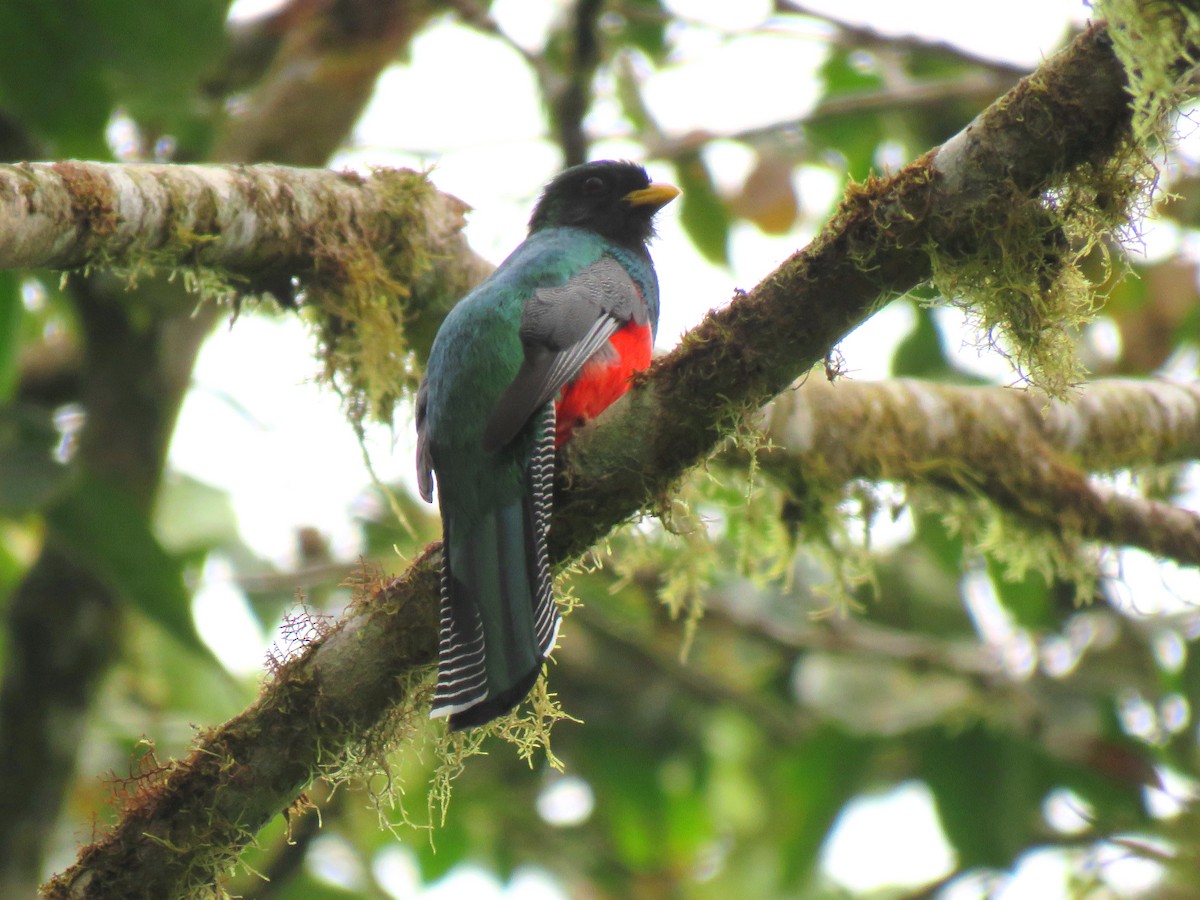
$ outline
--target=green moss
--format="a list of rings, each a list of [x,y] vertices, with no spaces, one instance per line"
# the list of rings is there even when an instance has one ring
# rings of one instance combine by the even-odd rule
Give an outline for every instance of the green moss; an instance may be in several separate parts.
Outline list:
[[[1076,351],[1078,333],[1102,301],[1100,285],[1114,283],[1114,266],[1124,266],[1110,252],[1111,243],[1134,234],[1135,224],[1157,181],[1157,173],[1142,147],[1128,141],[1114,156],[1097,164],[1082,164],[1051,189],[1031,198],[1001,185],[971,222],[969,240],[958,246],[931,245],[927,248],[932,264],[932,283],[946,301],[967,311],[984,343],[1009,357],[1020,374],[1053,397],[1065,396],[1086,374]],[[1083,261],[1099,256],[1102,278],[1095,284],[1083,274]]]
[[[871,553],[869,532],[875,514],[881,507],[877,494],[879,487],[860,479],[844,484],[828,481],[813,472],[808,472],[800,491],[788,491],[782,504],[780,516],[792,542],[792,555],[803,553],[805,569],[810,573],[809,591],[823,604],[811,611],[812,617],[845,616],[863,612],[863,599],[879,597],[874,559]],[[789,566],[788,578],[794,577]]]
[[[680,659],[685,662],[705,611],[707,598],[714,592],[743,589],[739,584],[772,593],[792,594],[792,579],[803,569],[806,579],[820,572],[819,584],[806,583],[796,596],[810,592],[819,598],[822,609],[806,608],[801,614],[845,613],[859,608],[864,586],[873,583],[874,571],[867,542],[855,534],[862,522],[851,508],[871,489],[856,482],[850,489],[807,471],[805,485],[796,487],[802,495],[767,476],[755,461],[759,453],[771,453],[761,436],[747,437],[723,445],[723,456],[692,472],[678,487],[673,501],[657,511],[661,525],[621,530],[610,537],[611,559],[608,565],[615,570],[618,585],[645,583],[648,594],[666,607],[673,620],[681,622]]]
[[[988,556],[998,563],[1006,580],[1016,583],[1024,580],[1030,572],[1037,572],[1049,583],[1060,581],[1074,586],[1076,606],[1088,603],[1096,594],[1098,576],[1096,555],[1079,534],[1062,529],[1045,528],[1005,512],[984,496],[933,489],[928,486],[912,486],[907,497],[915,514],[931,514],[939,517],[949,532],[963,540],[963,561]]]
[[[321,778],[332,785],[365,785],[385,827],[398,823],[426,829],[445,821],[454,781],[470,757],[483,754],[487,739],[495,736],[515,746],[519,757],[533,766],[535,759],[543,758],[557,770],[563,767],[551,748],[551,730],[562,719],[574,720],[563,710],[556,696],[549,691],[546,677],[539,678],[527,700],[506,716],[465,732],[449,732],[444,725],[427,719],[433,692],[435,667],[424,666],[408,671],[389,693],[401,700],[361,734],[348,725],[344,734],[350,739],[340,754],[319,763]],[[405,767],[405,760],[431,755],[437,764],[424,795],[429,816],[424,824],[415,820],[405,804]],[[352,604],[362,609],[386,591],[384,575],[366,567],[356,576]],[[310,634],[320,638],[321,621],[307,622],[306,612],[289,629],[299,635],[302,645]],[[569,614],[576,601],[563,593],[561,583],[556,591],[563,614]],[[376,608],[376,614],[392,617],[405,614],[399,609]],[[275,670],[286,674],[286,660],[291,655],[285,651],[280,658],[285,662]],[[319,697],[313,705],[319,708]]]
[[[114,252],[108,242],[116,233],[121,223],[114,211],[119,202],[112,194],[113,187],[106,179],[95,176],[89,167],[69,162],[55,163],[52,169],[62,178],[71,198],[73,219],[88,236],[95,248],[81,271],[85,276],[100,270],[111,272],[133,291],[143,278],[165,272],[171,281],[179,278],[188,292],[196,295],[203,301],[226,303],[241,299],[248,279],[198,262],[198,252],[219,238],[215,232],[218,210],[214,207],[200,216],[194,206],[195,200],[190,194],[173,196],[166,206],[167,215],[187,209],[189,221],[210,223],[215,233],[200,232],[172,218],[166,224],[166,240],[160,240],[155,235],[135,237],[125,246]],[[156,245],[147,246],[150,239]]]
[[[1096,0],[1096,11],[1107,21],[1114,52],[1125,68],[1133,109],[1133,131],[1136,142],[1148,147],[1165,143],[1165,129],[1171,113],[1178,108],[1187,91],[1191,67],[1196,63],[1196,50],[1200,45],[1200,14],[1183,3],[1171,3],[1160,0]]]
[[[369,228],[363,221],[341,221],[322,226],[322,233],[312,235],[314,261],[313,274],[303,281],[306,312],[318,336],[325,379],[344,397],[352,420],[360,425],[368,418],[390,424],[396,400],[415,386],[420,374],[406,336],[406,323],[412,312],[410,305],[435,262],[425,227],[424,210],[435,190],[424,174],[380,168],[370,177],[383,214],[369,219],[387,224]]]
[[[1181,102],[1200,35],[1200,15],[1175,4],[1137,0],[1107,0],[1098,7],[1107,18],[1115,52],[1126,68],[1133,115],[1128,136],[1108,158],[1079,165],[1057,183],[1031,195],[1001,181],[990,188],[991,195],[974,204],[975,214],[962,230],[962,240],[928,245],[934,284],[947,302],[967,310],[984,342],[1011,358],[1019,374],[1054,397],[1063,396],[1086,375],[1075,351],[1079,329],[1103,301],[1103,285],[1113,284],[1113,270],[1125,264],[1115,262],[1109,248],[1137,237],[1137,223],[1149,205],[1158,180],[1153,160],[1169,142],[1170,114]],[[1100,257],[1102,277],[1092,284],[1083,273],[1081,262]],[[1025,86],[1030,97],[1055,88],[1033,75]]]
[[[484,746],[488,738],[497,737],[514,746],[519,757],[533,768],[535,760],[544,754],[545,762],[556,770],[563,771],[564,765],[551,748],[551,734],[555,725],[562,720],[580,722],[564,711],[555,694],[549,691],[547,680],[544,673],[536,683],[528,698],[509,714],[494,720],[486,725],[463,732],[452,732],[440,729],[433,741],[435,758],[439,761],[426,796],[430,823],[444,824],[451,798],[453,783],[471,757],[486,754]]]

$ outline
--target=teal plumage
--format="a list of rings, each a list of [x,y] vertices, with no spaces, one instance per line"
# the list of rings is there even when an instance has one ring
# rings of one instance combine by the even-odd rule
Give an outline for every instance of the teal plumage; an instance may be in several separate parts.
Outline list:
[[[531,219],[530,235],[486,281],[456,304],[437,333],[418,398],[418,474],[422,496],[431,501],[435,472],[443,524],[442,606],[438,682],[432,715],[449,715],[452,729],[482,724],[516,705],[532,687],[556,639],[559,621],[546,551],[555,448],[574,428],[625,390],[629,372],[645,366],[658,317],[658,284],[646,246],[655,212],[679,192],[667,185],[651,185],[643,169],[631,163],[601,162],[569,169],[548,185]]]

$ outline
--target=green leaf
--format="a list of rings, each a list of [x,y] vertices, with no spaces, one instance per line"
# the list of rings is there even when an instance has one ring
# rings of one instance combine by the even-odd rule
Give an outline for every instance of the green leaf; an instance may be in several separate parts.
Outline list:
[[[940,515],[932,513],[925,513],[915,516],[916,535],[917,539],[935,561],[947,572],[957,575],[961,572],[963,563],[964,543],[960,534],[950,532]]]
[[[919,773],[932,791],[944,831],[956,851],[961,869],[980,867],[1006,869],[1041,833],[1041,801],[1053,783],[1048,767],[1041,765],[1028,746],[1008,736],[977,725],[954,735],[931,731],[916,739]]]
[[[823,105],[850,96],[878,91],[885,85],[876,67],[863,65],[861,60],[870,58],[854,48],[835,48],[821,68],[819,74],[825,85],[824,93],[810,121],[805,127],[805,135],[814,148],[827,150],[842,157],[845,170],[853,180],[862,181],[871,173],[876,148],[886,136],[886,131],[878,114],[871,112],[823,112]]]
[[[19,374],[19,355],[21,340],[21,324],[24,317],[24,306],[21,296],[19,279],[14,272],[4,270],[0,275],[0,403],[11,399]]]
[[[271,894],[279,900],[354,900],[365,895],[356,890],[339,886],[322,880],[307,869],[301,869],[293,877],[289,877],[278,891],[273,890]]]
[[[872,113],[852,113],[821,115],[819,107],[814,118],[805,128],[805,135],[814,148],[827,150],[843,158],[845,171],[851,179],[861,182],[869,176],[873,169],[876,149],[887,135],[879,115]]]
[[[103,131],[111,110],[109,95],[99,70],[100,51],[96,23],[90,11],[78,2],[70,4],[43,0],[8,0],[0,5],[0,32],[7,52],[0,53],[0,102],[46,142],[49,153],[56,156],[107,157]]]
[[[88,473],[82,473],[69,492],[47,512],[47,523],[52,533],[77,559],[93,568],[123,600],[160,626],[184,646],[209,659],[214,658],[198,636],[190,611],[190,595],[185,586],[180,563],[165,551],[152,532],[148,518],[125,492],[116,486]]]
[[[728,245],[730,226],[730,215],[725,205],[718,195],[707,167],[697,152],[683,154],[676,160],[677,176],[682,191],[680,217],[681,225],[703,256],[714,263],[725,265],[729,262]]]
[[[163,480],[155,513],[155,529],[164,547],[174,554],[205,552],[215,548],[240,543],[237,520],[230,496],[227,492],[185,475],[172,474]]]
[[[885,85],[877,66],[862,64],[871,61],[872,57],[855,48],[835,47],[821,67],[818,74],[825,86],[823,100],[848,94],[882,89]]]
[[[667,27],[671,18],[668,12],[658,0],[630,0],[622,5],[627,12],[621,37],[621,42],[637,47],[655,61],[660,62],[666,58],[668,48],[666,39]]]
[[[138,119],[151,122],[157,130],[176,131],[195,121],[197,85],[205,68],[215,65],[224,35],[223,24],[229,3],[218,0],[161,0],[152,4],[136,0],[79,0],[69,3],[46,0],[6,0],[0,4],[0,34],[8,51],[0,54],[0,103],[42,138],[53,156],[107,157],[104,129],[115,107],[122,106]]]
[[[0,539],[0,597],[6,596],[9,590],[16,586],[25,574],[27,567],[26,561],[14,554],[6,540]],[[0,659],[2,659],[2,651],[0,651]]]
[[[828,833],[845,803],[857,792],[861,776],[873,754],[874,742],[852,737],[835,728],[826,726],[812,734],[782,757],[778,764],[778,773],[788,798],[787,815],[779,817],[782,831],[778,834],[785,885],[798,888],[811,877]]]
[[[944,350],[941,333],[929,308],[916,304],[917,321],[913,329],[897,346],[892,360],[892,372],[894,376],[915,377],[927,377],[944,375],[949,369]]]
[[[665,856],[667,848],[667,806],[671,798],[665,795],[658,771],[664,748],[632,745],[627,735],[607,723],[591,723],[588,741],[574,749],[579,773],[595,786],[597,801],[594,819],[596,825],[604,829],[614,857],[626,868],[637,871],[652,867]]]
[[[1018,580],[1007,573],[1006,567],[989,557],[987,561],[987,569],[1002,604],[1024,628],[1043,629],[1053,627],[1056,619],[1050,587],[1041,573],[1030,569]]]
[[[631,54],[624,53],[614,60],[613,71],[615,86],[615,94],[623,114],[638,133],[649,133],[653,127],[652,116],[646,104],[642,91],[641,77]]]
[[[91,4],[108,50],[103,61],[104,73],[116,103],[126,109],[135,120],[148,126],[153,133],[171,133],[191,152],[197,152],[197,144],[207,134],[207,111],[201,107],[198,86],[206,71],[215,69],[223,55],[226,16],[229,3],[224,0],[158,0],[152,4],[139,0],[92,0]]]
[[[905,57],[905,67],[908,74],[915,78],[924,79],[954,79],[967,77],[980,71],[980,66],[966,62],[960,58],[940,48],[926,48],[914,47],[907,50]]]
[[[0,408],[0,515],[12,516],[40,508],[50,501],[68,482],[69,469],[52,456],[60,438],[47,411],[33,407],[11,406]]]

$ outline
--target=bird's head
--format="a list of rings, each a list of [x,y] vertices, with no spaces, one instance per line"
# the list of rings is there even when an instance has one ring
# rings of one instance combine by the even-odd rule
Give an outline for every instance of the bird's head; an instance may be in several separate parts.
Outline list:
[[[533,212],[529,228],[531,233],[547,228],[569,226],[591,230],[617,243],[636,247],[644,244],[654,235],[653,220],[655,213],[679,194],[679,189],[669,184],[651,182],[644,168],[632,162],[606,160],[587,163],[567,169],[548,184]]]

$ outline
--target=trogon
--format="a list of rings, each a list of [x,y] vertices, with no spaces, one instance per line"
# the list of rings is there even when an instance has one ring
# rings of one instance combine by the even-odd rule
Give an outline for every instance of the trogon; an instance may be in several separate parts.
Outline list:
[[[632,374],[649,365],[659,312],[658,282],[647,247],[656,212],[680,193],[672,185],[652,183],[642,167],[629,162],[600,161],[569,168],[549,183],[534,209],[525,241],[482,283],[454,306],[436,335],[417,399],[417,472],[421,497],[432,503],[435,475],[443,526],[443,554],[438,671],[432,717],[448,716],[451,729],[473,728],[509,711],[528,694],[555,643],[560,620],[553,596],[547,544],[556,447],[626,391]]]

